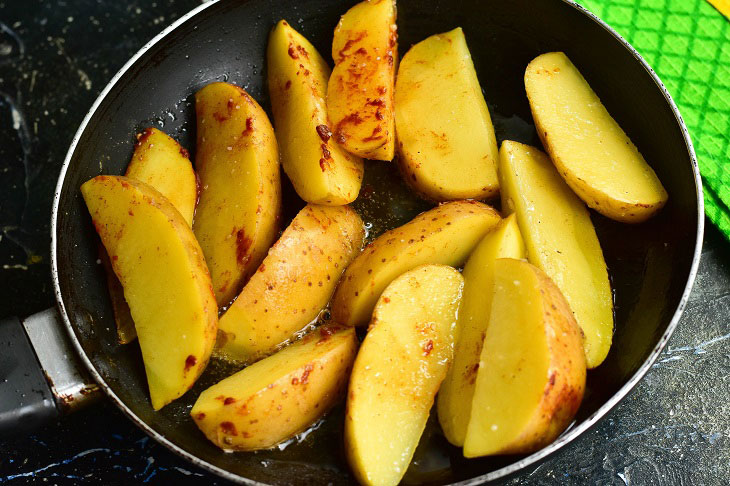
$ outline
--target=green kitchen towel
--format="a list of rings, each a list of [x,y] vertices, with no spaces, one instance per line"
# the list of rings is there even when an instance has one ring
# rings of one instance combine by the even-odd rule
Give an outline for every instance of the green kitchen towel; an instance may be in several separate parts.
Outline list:
[[[673,97],[691,134],[703,180],[706,215],[730,240],[730,22],[706,0],[577,0],[600,17],[631,43],[655,70]]]

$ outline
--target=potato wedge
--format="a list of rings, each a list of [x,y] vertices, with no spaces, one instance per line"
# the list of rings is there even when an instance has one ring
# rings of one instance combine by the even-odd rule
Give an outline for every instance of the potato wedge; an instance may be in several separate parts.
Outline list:
[[[357,352],[358,342],[354,329],[330,324],[322,327],[275,354],[250,366],[210,387],[199,396],[190,413],[196,424],[209,440],[222,449],[245,451],[269,448],[289,438],[308,427],[326,412],[344,396],[351,368]]]
[[[502,193],[502,210],[508,214],[515,213],[526,248],[529,261],[545,272],[555,283],[566,298],[585,337],[585,348],[587,367],[593,368],[601,364],[608,352],[611,345],[613,330],[613,299],[604,258],[600,245],[586,207],[562,180],[547,156],[536,148],[510,141],[504,141],[500,153],[500,174]]]
[[[99,244],[99,259],[105,271],[108,291],[116,326],[118,342],[121,344],[127,344],[135,340],[137,337],[136,331],[129,307],[124,297],[124,290],[119,280],[114,272],[110,258],[102,244]]]
[[[367,324],[377,301],[384,289],[399,275],[420,265],[430,263],[456,266],[461,265],[484,235],[500,221],[500,216],[493,208],[475,201],[454,201],[424,212],[405,225],[382,234],[359,254],[343,274],[332,301],[332,314],[335,321],[348,325],[358,326]]]
[[[310,204],[341,205],[354,201],[358,197],[363,175],[363,164],[361,159],[348,153],[335,143],[327,113],[325,99],[330,70],[325,61],[311,43],[289,25],[286,21],[281,20],[270,34],[267,52],[268,84],[277,136],[281,151],[281,163],[299,196]]]
[[[458,271],[445,265],[423,265],[401,275],[388,286],[379,298],[365,339],[354,364],[348,392],[345,422],[345,449],[349,463],[358,481],[364,485],[395,485],[399,483],[409,464],[424,428],[437,391],[446,373],[453,354],[453,334],[464,282]]]
[[[192,385],[206,366],[216,338],[218,320],[216,304],[209,274],[199,245],[186,221],[164,196],[147,184],[126,177],[112,176],[98,176],[82,184],[81,190],[95,227],[110,257],[114,271],[123,286],[125,298],[129,305],[141,347],[153,408],[157,410],[184,394]]]
[[[196,93],[197,137],[196,166],[200,180],[201,190],[193,228],[196,236],[205,255],[219,306],[227,305],[241,289],[245,282],[260,264],[277,235],[281,201],[278,149],[273,129],[265,112],[242,88],[226,83],[211,83]]]
[[[496,196],[499,190],[497,174],[498,153],[494,129],[490,117],[462,30],[458,28],[449,32],[432,36],[413,46],[405,55],[400,64],[396,83],[395,102],[396,129],[398,134],[399,164],[406,180],[415,190],[427,198],[438,201],[472,198],[484,199]]]
[[[333,293],[341,274],[360,250],[364,239],[364,225],[357,213],[348,206],[333,206],[307,205],[296,216],[270,251],[257,271],[235,301],[221,318],[219,326],[220,353],[230,359],[250,363],[274,351],[313,321],[327,304]]]
[[[478,368],[469,424],[464,444],[464,457],[533,452],[552,442],[570,424],[581,403],[585,387],[586,371],[581,332],[565,299],[555,285],[542,271],[525,261],[510,259],[498,259],[494,264],[494,297]]]
[[[537,57],[528,66],[525,73],[525,86],[537,130],[544,146],[564,180],[588,206],[609,218],[628,223],[640,223],[651,217],[665,205],[668,196],[658,177],[626,134],[608,112],[585,79],[563,52],[551,52]]]
[[[334,32],[332,55],[335,65],[328,83],[327,94],[327,104],[328,114],[334,128],[335,140],[346,150],[361,157],[389,161],[393,159],[395,147],[395,130],[393,104],[397,51],[396,0],[365,0],[350,8],[341,18]]]
[[[194,213],[198,195],[198,189],[196,176],[189,158],[189,153],[177,141],[158,129],[151,127],[137,135],[137,141],[133,155],[125,173],[127,177],[141,181],[153,187],[166,197],[181,214],[188,224],[192,226]]]
[[[437,402],[438,418],[445,436],[449,442],[459,447],[463,446],[472,406],[476,374],[479,367],[482,345],[487,327],[491,308],[494,282],[494,265],[497,258],[526,258],[526,253],[515,215],[512,214],[502,221],[482,239],[467,260],[462,275],[465,281],[462,301],[455,333],[455,345],[453,362],[439,391]]]

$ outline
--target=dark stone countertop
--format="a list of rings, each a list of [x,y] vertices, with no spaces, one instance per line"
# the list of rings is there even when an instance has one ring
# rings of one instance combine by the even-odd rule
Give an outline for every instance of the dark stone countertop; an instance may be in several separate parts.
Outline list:
[[[0,0],[0,317],[12,314],[25,316],[54,305],[49,272],[49,221],[51,201],[58,172],[72,137],[84,115],[108,80],[139,47],[170,23],[199,3],[194,0],[145,2],[137,0],[126,2],[75,0],[48,2],[37,0]],[[698,279],[684,315],[667,349],[637,388],[595,428],[542,465],[511,480],[509,484],[604,484],[627,485],[729,484],[730,478],[730,269],[729,244],[711,225],[708,229]],[[73,415],[29,437],[0,441],[0,483],[14,485],[37,483],[58,484],[223,484],[225,482],[187,463],[149,439],[108,402]]]

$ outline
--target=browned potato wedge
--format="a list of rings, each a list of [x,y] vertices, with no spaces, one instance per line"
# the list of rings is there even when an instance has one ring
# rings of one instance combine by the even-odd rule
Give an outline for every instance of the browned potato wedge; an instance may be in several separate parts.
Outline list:
[[[365,0],[350,8],[341,18],[334,32],[332,55],[335,65],[328,83],[327,100],[328,113],[334,128],[335,139],[346,150],[361,157],[388,161],[393,159],[395,146],[395,130],[393,104],[397,49],[396,5],[394,0]]]
[[[227,305],[240,291],[245,282],[260,264],[277,235],[281,202],[278,151],[273,129],[265,112],[242,88],[226,83],[211,83],[196,93],[197,138],[196,166],[200,178],[201,190],[194,223],[194,231],[206,258],[219,306]]]
[[[82,184],[81,191],[92,218],[93,223],[111,260],[113,269],[124,289],[124,296],[129,305],[138,337],[147,376],[152,406],[157,410],[185,393],[193,384],[205,368],[215,342],[218,322],[216,305],[210,279],[200,247],[186,221],[164,196],[147,184],[126,177],[112,176],[98,176]]]
[[[346,270],[332,300],[332,315],[335,320],[344,324],[358,326],[367,324],[377,301],[384,289],[399,275],[420,265],[430,263],[456,266],[461,265],[484,235],[500,221],[500,216],[493,208],[475,201],[454,201],[437,207],[421,214],[405,225],[382,234],[359,255]]]
[[[396,279],[385,289],[375,308],[369,330],[356,359],[350,381],[345,422],[345,449],[351,467],[358,481],[364,485],[397,485],[404,475],[426,424],[437,390],[448,369],[453,353],[453,333],[456,323],[464,280],[456,269],[442,265],[424,265],[405,273]]]
[[[449,32],[431,36],[415,45],[404,55],[398,70],[395,97],[395,112],[399,154],[398,162],[406,180],[416,191],[427,198],[438,201],[472,198],[483,199],[496,196],[499,190],[497,167],[498,152],[494,130],[462,29],[458,28]]]
[[[530,453],[551,443],[572,421],[581,403],[585,387],[586,371],[581,332],[565,299],[553,282],[538,268],[524,261],[511,259],[497,259],[494,265],[495,278],[493,303],[479,361],[470,419],[464,444],[464,456],[471,457],[498,454]]]
[[[270,251],[257,271],[228,310],[220,319],[219,336],[220,353],[230,359],[250,363],[274,351],[313,321],[328,302],[342,273],[362,247],[364,235],[364,225],[357,213],[348,206],[332,206],[306,205],[293,220]]]
[[[358,197],[363,175],[363,163],[361,159],[348,153],[335,142],[328,117],[325,99],[330,70],[325,61],[311,43],[285,21],[281,20],[270,34],[267,52],[268,84],[277,136],[280,145],[282,166],[300,197],[309,203],[329,205],[343,205],[353,201]]]
[[[322,327],[273,355],[254,364],[210,387],[201,394],[190,412],[196,424],[209,440],[224,450],[253,450],[269,448],[289,438],[308,427],[339,401],[345,393],[351,367],[356,355],[358,343],[354,329],[328,325]]]
[[[551,52],[535,58],[528,66],[525,73],[525,87],[538,133],[554,164],[565,181],[588,206],[610,218],[627,223],[639,223],[651,217],[665,205],[668,195],[655,173],[626,134],[605,108],[596,94],[578,70],[563,52]]]

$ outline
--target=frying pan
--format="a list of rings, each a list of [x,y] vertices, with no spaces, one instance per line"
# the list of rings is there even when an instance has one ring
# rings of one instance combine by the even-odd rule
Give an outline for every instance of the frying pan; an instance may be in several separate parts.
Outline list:
[[[342,450],[342,407],[336,408],[308,434],[282,448],[254,453],[224,454],[206,440],[189,418],[188,412],[199,392],[231,371],[215,360],[190,392],[158,412],[151,410],[139,345],[118,345],[102,267],[97,262],[98,241],[79,191],[80,184],[99,174],[122,174],[133,150],[134,134],[150,124],[164,129],[194,153],[195,131],[193,93],[209,82],[223,80],[242,86],[268,110],[264,57],[268,31],[282,17],[311,40],[323,55],[329,56],[332,32],[340,16],[355,1],[323,0],[306,1],[221,0],[200,5],[144,46],[109,83],[90,110],[74,138],[59,177],[52,214],[52,275],[60,318],[52,310],[24,321],[31,338],[19,336],[6,320],[0,327],[0,338],[17,339],[16,351],[34,346],[56,396],[53,402],[32,355],[17,352],[0,366],[6,377],[26,376],[15,385],[36,392],[18,408],[0,402],[0,430],[24,417],[29,425],[54,413],[58,404],[69,408],[93,392],[94,386],[83,386],[85,372],[131,420],[156,440],[188,460],[223,477],[244,484],[352,484]],[[638,383],[667,343],[688,298],[699,263],[704,220],[700,177],[688,132],[666,89],[638,53],[610,28],[581,7],[567,0],[398,0],[400,55],[412,44],[432,34],[463,27],[495,125],[498,140],[511,139],[539,146],[523,87],[524,68],[538,53],[565,50],[654,168],[670,194],[669,202],[657,217],[642,225],[624,225],[592,214],[609,269],[615,301],[615,341],[605,363],[588,374],[587,393],[575,422],[555,443],[532,455],[467,460],[445,440],[431,419],[403,483],[473,485],[501,478],[538,463],[595,425]],[[368,225],[370,238],[430,207],[403,187],[392,163],[368,162],[363,186],[372,196],[359,198],[354,205]],[[64,343],[48,343],[44,352],[38,342],[67,340],[54,325],[54,318],[65,328],[84,371],[73,370],[73,362],[47,351]],[[285,223],[302,205],[284,178]],[[64,372],[77,374],[60,382],[57,377]]]

